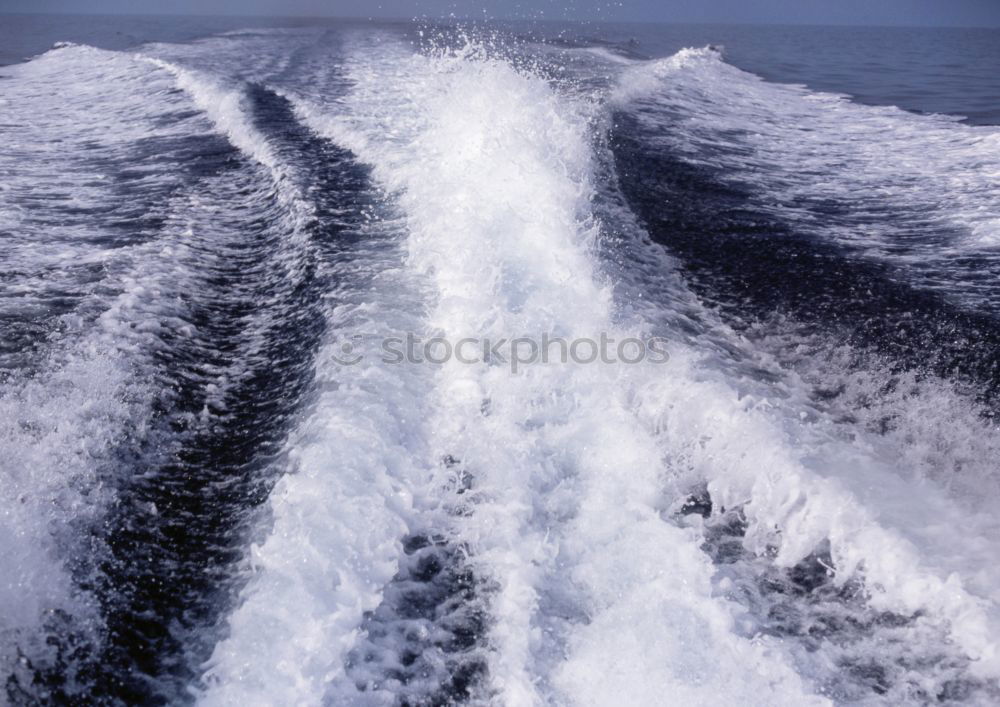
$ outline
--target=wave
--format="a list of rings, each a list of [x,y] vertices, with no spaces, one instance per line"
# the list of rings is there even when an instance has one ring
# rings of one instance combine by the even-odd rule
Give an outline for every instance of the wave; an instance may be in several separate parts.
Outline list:
[[[432,474],[397,477],[407,496],[438,498],[434,505],[455,510],[422,521],[464,552],[492,620],[485,633],[487,675],[469,690],[514,703],[611,693],[644,699],[643,685],[667,684],[693,698],[702,693],[700,674],[724,674],[735,687],[760,689],[790,704],[807,698],[808,691],[791,669],[773,656],[776,644],[746,641],[731,634],[737,606],[713,598],[711,561],[698,549],[697,534],[662,520],[663,458],[654,425],[644,426],[635,408],[638,394],[662,376],[688,378],[681,362],[665,372],[645,370],[628,376],[600,368],[534,369],[516,378],[488,366],[445,366],[428,382],[427,407],[402,434],[422,440],[423,464]],[[506,336],[536,329],[572,336],[615,329],[611,293],[591,257],[599,231],[588,206],[593,193],[587,107],[564,102],[542,79],[519,73],[503,62],[461,56],[425,57],[379,45],[357,47],[347,66],[357,86],[341,105],[323,107],[299,101],[302,118],[367,161],[405,217],[407,267],[427,280],[433,296],[426,327],[452,335]],[[279,499],[274,533],[260,548],[268,561],[231,621],[232,636],[217,649],[208,701],[226,702],[248,690],[264,690],[276,700],[296,694],[376,701],[397,682],[364,680],[344,661],[352,646],[344,630],[362,628],[362,610],[378,601],[381,588],[368,569],[380,561],[382,582],[397,569],[405,526],[379,523],[375,538],[335,532],[353,564],[303,563],[308,576],[292,584],[283,568],[319,532]],[[305,635],[318,616],[275,613],[294,589],[307,607],[324,601],[332,635],[312,652],[317,662],[301,661],[302,646],[277,638]],[[304,479],[288,478],[289,489],[313,488],[336,509],[356,498],[376,518],[388,517],[367,483],[344,495],[337,477],[332,495]],[[606,642],[616,641],[615,673],[598,685],[587,679]],[[277,647],[259,663],[254,648],[264,644]],[[366,420],[372,410],[358,407],[352,420]],[[329,594],[330,583],[356,589]],[[682,670],[677,670],[680,651],[688,654]],[[671,406],[665,395],[650,407]],[[276,675],[264,666],[289,666]],[[642,625],[642,640],[629,630]],[[671,566],[669,577],[656,568]]]
[[[669,370],[616,373],[585,369],[532,371],[517,379],[489,367],[447,367],[423,377],[366,364],[356,372],[374,386],[355,392],[330,341],[319,370],[331,386],[289,446],[304,453],[298,474],[285,476],[271,502],[275,528],[255,549],[255,573],[208,667],[204,702],[223,703],[263,691],[274,699],[365,701],[481,696],[508,700],[651,698],[643,686],[656,683],[694,700],[722,674],[737,695],[760,690],[770,702],[802,703],[813,690],[858,695],[858,685],[831,683],[829,668],[811,658],[792,628],[770,626],[744,608],[742,591],[773,607],[774,596],[753,588],[761,576],[787,582],[811,562],[822,567],[820,585],[860,591],[859,607],[832,600],[837,611],[876,612],[870,633],[840,632],[847,654],[827,645],[822,655],[848,668],[876,661],[897,698],[912,699],[913,676],[896,666],[920,659],[948,634],[966,657],[949,657],[930,691],[965,675],[994,675],[996,646],[982,628],[995,619],[988,599],[993,550],[986,545],[955,555],[957,535],[988,536],[988,524],[933,491],[903,480],[875,443],[847,442],[809,406],[778,402],[788,393],[730,377],[696,337],[681,337]],[[355,43],[346,68],[355,86],[345,98],[327,102],[278,87],[307,126],[350,149],[371,167],[402,217],[406,269],[427,287],[427,319],[415,315],[406,326],[452,335],[506,336],[535,327],[568,335],[604,328],[623,335],[661,324],[623,314],[596,254],[604,225],[594,219],[593,104],[558,94],[541,79],[467,50],[455,56],[417,56],[382,39]],[[465,617],[469,641],[422,665],[421,680],[405,677],[412,621],[403,587],[432,596],[436,585],[414,584],[410,557],[432,537],[446,549],[439,563],[459,552],[468,571],[462,603],[491,617],[484,623]],[[337,316],[335,328],[377,337],[386,325],[386,296],[366,291],[373,306]],[[725,571],[706,553],[734,512],[739,517],[735,541],[748,555]],[[865,641],[888,640],[890,619],[897,634],[919,644],[912,652],[879,657]],[[430,633],[454,626],[451,611],[419,615]],[[700,486],[710,499],[708,520],[686,511]],[[391,424],[385,416],[385,392],[407,412]],[[956,535],[936,536],[926,530],[929,519],[955,529]],[[359,507],[375,532],[355,533]],[[459,666],[471,671],[467,682],[448,682]],[[347,460],[343,475],[329,472],[332,458]],[[677,266],[662,259],[665,277]]]
[[[770,83],[725,62],[719,52],[708,48],[684,50],[669,58],[643,64],[623,73],[611,99],[644,122],[659,122],[661,143],[689,160],[695,160],[718,171],[726,183],[742,185],[760,195],[768,214],[873,258],[911,271],[910,277],[969,306],[996,306],[996,296],[988,284],[996,273],[1000,226],[994,211],[1000,195],[989,176],[1000,165],[1000,132],[995,127],[962,125],[950,116],[918,115],[896,108],[858,105],[843,96],[813,92],[801,86]]]
[[[843,237],[833,207],[804,204],[796,214],[780,202],[777,190],[825,188],[828,200],[845,199],[840,186],[869,174],[849,169],[856,150],[872,161],[936,138],[958,149],[940,160],[964,160],[978,149],[979,160],[989,159],[990,129],[970,129],[946,120],[851,104],[840,98],[767,83],[724,63],[712,50],[686,50],[673,57],[625,72],[609,103],[616,114],[611,158],[631,203],[656,239],[676,255],[685,277],[700,296],[723,305],[707,319],[739,328],[731,349],[738,358],[773,360],[781,371],[775,386],[742,379],[753,403],[771,409],[771,431],[756,417],[716,417],[716,434],[707,420],[667,447],[698,467],[690,483],[707,485],[709,549],[722,536],[728,544],[717,555],[727,575],[735,564],[752,573],[732,552],[732,542],[793,571],[781,587],[806,597],[832,578],[831,595],[860,578],[865,605],[901,616],[932,618],[938,632],[948,634],[969,660],[956,672],[989,682],[997,677],[996,646],[981,627],[997,620],[992,578],[982,573],[994,564],[995,545],[987,541],[969,544],[968,539],[994,537],[994,520],[974,496],[995,498],[996,474],[990,453],[997,440],[987,409],[967,393],[958,366],[983,372],[970,382],[981,390],[992,385],[989,346],[967,348],[967,363],[953,356],[944,379],[900,356],[882,330],[869,331],[867,346],[886,346],[881,356],[867,355],[852,332],[853,312],[868,303],[895,326],[895,301],[902,302],[898,326],[905,328],[907,302],[913,321],[933,322],[928,296],[904,290],[903,273],[886,274],[826,245]],[[796,604],[796,628],[773,618],[790,609],[772,601],[756,582],[729,576],[726,593],[742,597],[759,617],[758,630],[802,638],[811,621],[838,637],[810,644],[838,666],[878,664],[876,673],[857,667],[857,682],[906,702],[950,693],[956,662],[917,654],[937,652],[941,638],[911,637],[912,655],[867,655],[856,645],[846,652],[833,646],[867,641],[866,630],[892,634],[882,619],[857,620],[866,628],[851,639],[814,605]],[[836,699],[855,700],[866,694],[800,656],[794,660]],[[942,330],[956,333],[963,317],[976,319],[969,331],[990,332],[987,316],[963,314],[952,305],[939,304]],[[662,391],[661,397],[688,401],[686,426],[723,395],[689,398],[683,390]],[[933,187],[916,174],[895,192],[878,191],[878,198],[924,198]],[[941,665],[930,687],[905,666],[922,659]],[[873,228],[906,220],[911,202],[895,202],[893,219],[879,217]],[[814,171],[802,166],[819,157],[811,146],[831,150],[829,166]],[[795,590],[809,562],[824,580]],[[985,185],[958,181],[973,198],[989,198]],[[690,441],[704,435],[706,466],[701,468]],[[624,278],[649,277],[647,268],[624,266]],[[734,369],[714,356],[710,367],[731,376]],[[737,439],[749,440],[738,454],[721,451]],[[939,203],[939,208],[961,215],[961,205]],[[661,425],[673,436],[680,425],[667,419]],[[807,273],[814,286],[799,283],[799,270]],[[962,178],[982,180],[967,166]],[[660,175],[656,186],[638,175]],[[753,454],[780,455],[753,462]],[[733,472],[721,470],[738,458]],[[912,345],[927,346],[926,335]]]
[[[36,688],[62,698],[185,699],[192,671],[216,639],[210,626],[242,576],[234,571],[255,518],[256,501],[276,480],[282,461],[272,456],[310,382],[312,357],[323,329],[317,290],[329,288],[324,262],[336,254],[331,243],[347,219],[330,205],[366,188],[345,155],[268,123],[287,124],[280,98],[247,86],[230,88],[196,73],[144,57],[71,46],[20,67],[26,110],[36,111],[51,82],[50,71],[73,75],[68,105],[81,93],[92,113],[94,88],[109,71],[124,85],[103,95],[103,111],[116,115],[114,100],[123,94],[139,104],[116,111],[127,121],[123,128],[89,136],[89,150],[69,154],[86,168],[107,169],[110,188],[101,190],[112,210],[130,196],[149,207],[162,192],[162,217],[151,223],[145,238],[122,238],[120,263],[62,317],[63,330],[46,342],[38,364],[45,374],[33,380],[14,376],[3,399],[6,455],[14,464],[34,462],[34,472],[10,472],[32,505],[14,506],[11,546],[19,551],[3,567],[13,579],[48,577],[49,594],[32,594],[29,583],[10,588],[11,625],[3,625],[7,696],[27,700]],[[285,156],[306,149],[318,160],[300,171]],[[27,269],[39,267],[32,248],[20,251]],[[135,183],[127,174],[145,164],[150,175]],[[159,588],[168,575],[176,591],[165,595]],[[321,195],[305,198],[306,185],[323,188]],[[106,236],[97,222],[97,245],[107,247]],[[41,414],[53,415],[53,423],[35,420]],[[116,192],[122,182],[133,191]]]
[[[188,120],[155,122],[178,113],[178,104],[160,92],[169,87],[122,55],[82,46],[67,46],[12,69],[5,88],[10,149],[3,154],[4,171],[12,176],[5,184],[0,212],[7,245],[3,254],[4,326],[2,429],[0,439],[7,490],[0,502],[4,519],[4,615],[0,621],[3,646],[0,669],[5,685],[32,685],[35,672],[61,667],[66,690],[82,689],[77,665],[66,665],[71,649],[53,635],[75,635],[84,643],[98,643],[102,632],[98,599],[80,583],[91,579],[104,549],[93,532],[116,502],[115,477],[121,471],[121,449],[140,442],[150,418],[147,401],[156,396],[120,346],[95,323],[116,297],[128,298],[117,278],[135,268],[151,250],[144,245],[178,176],[149,175],[141,184],[114,180],[125,147],[135,142],[163,150],[149,161],[176,159],[185,153],[180,139],[191,126]],[[93,86],[103,84],[112,87],[102,95],[107,112],[94,111]],[[121,196],[143,194],[145,214]]]

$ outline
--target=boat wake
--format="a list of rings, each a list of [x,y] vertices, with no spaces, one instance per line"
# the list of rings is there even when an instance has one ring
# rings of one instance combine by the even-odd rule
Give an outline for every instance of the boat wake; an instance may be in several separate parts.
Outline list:
[[[0,448],[6,492],[0,500],[0,671],[8,700],[237,704],[658,704],[665,693],[681,704],[864,704],[989,703],[1000,698],[1000,600],[996,407],[997,375],[995,170],[1000,132],[767,82],[734,67],[711,47],[650,61],[593,47],[430,39],[412,29],[352,27],[336,31],[266,30],[222,34],[187,44],[147,44],[131,54],[65,44],[11,70],[5,84],[13,148],[1,156],[0,228],[6,235],[0,305]],[[665,341],[666,360],[549,360],[514,369],[488,357],[417,363],[379,355],[378,342],[407,334],[452,345],[462,340]]]

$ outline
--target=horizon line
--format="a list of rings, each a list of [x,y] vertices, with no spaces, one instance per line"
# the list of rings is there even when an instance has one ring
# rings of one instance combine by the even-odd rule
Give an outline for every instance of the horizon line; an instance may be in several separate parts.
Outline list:
[[[199,18],[302,20],[340,20],[378,22],[532,22],[586,24],[590,23],[636,25],[704,25],[772,27],[861,27],[895,29],[970,29],[993,30],[1000,29],[1000,25],[891,24],[866,24],[843,22],[830,22],[824,23],[787,21],[783,22],[747,21],[666,20],[662,19],[648,20],[596,18],[568,19],[559,19],[548,17],[466,17],[418,15],[410,16],[377,16],[294,14],[275,15],[271,14],[138,12],[116,13],[77,11],[41,10],[29,12],[0,10],[0,16],[56,16],[176,18],[182,17]]]

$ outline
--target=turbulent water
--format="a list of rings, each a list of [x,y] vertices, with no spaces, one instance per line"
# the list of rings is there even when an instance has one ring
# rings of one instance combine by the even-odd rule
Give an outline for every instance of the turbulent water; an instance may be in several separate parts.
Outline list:
[[[610,34],[360,24],[259,26],[186,40],[100,47],[66,42],[0,71],[0,693],[7,703],[273,705],[997,704],[1000,692],[1000,128],[944,115],[866,103],[756,76],[705,43],[653,58]],[[457,342],[539,337],[664,341],[668,356],[629,363],[573,360],[510,366],[504,358],[412,362],[384,355],[378,342],[408,335]]]

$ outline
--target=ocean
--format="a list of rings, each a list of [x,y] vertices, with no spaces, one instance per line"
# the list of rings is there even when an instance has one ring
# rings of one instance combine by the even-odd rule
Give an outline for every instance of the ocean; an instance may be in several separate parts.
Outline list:
[[[1000,29],[896,28],[0,15],[0,704],[523,705],[804,704],[997,704],[1000,688]]]

